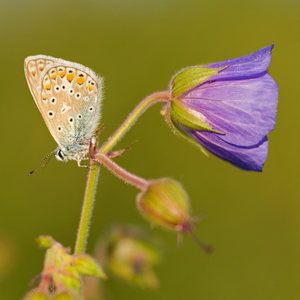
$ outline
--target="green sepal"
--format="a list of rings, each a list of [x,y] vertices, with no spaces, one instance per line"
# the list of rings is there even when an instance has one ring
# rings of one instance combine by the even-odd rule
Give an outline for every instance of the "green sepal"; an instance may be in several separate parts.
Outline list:
[[[60,276],[62,280],[65,287],[73,289],[78,292],[80,291],[81,287],[82,284],[81,279],[77,271],[74,267],[69,267],[71,266],[67,267],[64,270],[65,273],[61,273]]]
[[[106,279],[107,279],[107,275],[103,272],[97,263],[91,256],[85,254],[81,254],[79,255],[74,255],[73,258],[73,264],[77,271],[83,275],[94,276],[100,277]]]
[[[190,108],[186,107],[182,102],[175,98],[175,99],[172,100],[171,108],[170,110],[171,118],[177,122],[185,126],[194,130],[202,131],[205,130],[224,134],[224,132],[217,131],[212,129],[211,126],[199,117],[199,113]]]
[[[185,140],[189,142],[198,148],[202,153],[208,157],[210,156],[203,146],[194,139],[184,128],[174,121],[170,120],[169,119],[169,123],[172,128],[174,131],[174,133],[181,137]]]
[[[185,70],[179,73],[178,75],[173,78],[172,83],[172,98],[177,97],[181,95],[190,89],[204,82],[208,79],[222,70],[228,67],[229,66],[226,66],[219,69],[208,68],[204,67],[192,67]]]

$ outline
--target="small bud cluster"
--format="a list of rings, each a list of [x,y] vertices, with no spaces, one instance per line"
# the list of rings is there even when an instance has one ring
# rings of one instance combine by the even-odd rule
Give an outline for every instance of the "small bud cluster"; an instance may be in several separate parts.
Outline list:
[[[123,280],[128,284],[144,288],[154,289],[158,287],[158,280],[154,272],[153,267],[160,263],[161,259],[159,243],[150,238],[145,231],[135,226],[130,225],[116,225],[108,232],[107,236],[100,241],[96,256],[98,257],[102,264],[104,263],[109,271],[115,276]]]
[[[25,300],[83,300],[81,293],[83,282],[82,276],[93,276],[100,277],[105,279],[107,277],[92,257],[85,254],[75,255],[71,255],[69,249],[64,247],[49,236],[41,236],[36,239],[36,241],[39,245],[47,249],[44,262],[44,267],[42,272],[35,281],[40,281],[39,286],[28,293],[24,299]]]

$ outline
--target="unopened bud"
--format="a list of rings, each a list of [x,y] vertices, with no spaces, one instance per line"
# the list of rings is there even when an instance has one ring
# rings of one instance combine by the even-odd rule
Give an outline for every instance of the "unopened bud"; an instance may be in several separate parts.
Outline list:
[[[179,183],[170,179],[160,179],[151,182],[149,187],[146,191],[139,194],[137,198],[137,205],[141,213],[148,219],[155,224],[174,231],[187,231],[191,230],[190,225],[190,210],[188,197],[185,191]]]
[[[41,246],[45,248],[48,248],[52,246],[55,242],[55,241],[51,236],[43,235],[45,236],[40,236],[35,239],[35,242],[39,244]]]
[[[77,295],[74,291],[70,290],[66,289],[68,290],[60,290],[56,291],[56,292],[53,297],[52,300],[82,300],[84,299],[80,297],[78,293]]]
[[[81,279],[77,271],[74,267],[68,267],[66,268],[65,269],[65,273],[60,275],[62,279],[64,284],[67,288],[71,288],[79,292],[81,288],[81,283],[82,285]]]
[[[178,232],[180,234],[185,232],[189,233],[194,240],[201,246],[205,252],[211,252],[212,248],[196,236],[193,232],[195,220],[190,215],[190,209],[188,197],[180,183],[170,179],[158,179],[160,180],[151,181],[148,189],[137,196],[137,204],[140,211],[143,215],[153,223],[167,229]]]
[[[73,256],[73,264],[77,271],[83,275],[94,276],[100,277],[106,279],[107,277],[105,273],[104,273],[96,262],[91,256],[85,254],[81,254],[79,255]]]
[[[51,299],[48,292],[43,290],[39,288],[37,288],[31,291],[25,296],[24,300],[47,300]]]

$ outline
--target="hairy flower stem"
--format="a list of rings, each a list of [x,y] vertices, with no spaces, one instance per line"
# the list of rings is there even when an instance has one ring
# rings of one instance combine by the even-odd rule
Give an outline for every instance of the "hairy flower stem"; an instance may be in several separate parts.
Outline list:
[[[136,187],[137,188],[142,191],[146,191],[148,189],[149,185],[149,181],[129,172],[123,168],[121,167],[109,158],[104,154],[99,152],[95,154],[94,159],[98,161],[99,163],[104,165],[107,168],[115,175],[125,182]]]
[[[90,165],[86,187],[82,209],[78,231],[77,236],[75,250],[75,254],[80,254],[85,252],[85,248],[87,243],[87,239],[94,205],[96,190],[98,178],[100,173],[101,165],[97,163],[90,159]]]
[[[163,92],[157,92],[150,95],[140,102],[139,104],[132,112],[125,121],[108,141],[103,145],[99,151],[100,152],[105,154],[106,153],[114,146],[129,129],[135,122],[142,113],[151,106],[156,103],[161,102],[168,102],[170,99],[170,94],[167,90]]]
[[[89,226],[91,221],[92,213],[96,191],[97,181],[100,173],[100,169],[101,165],[91,159],[90,164],[90,168],[88,174],[88,178],[86,186],[85,194],[77,236],[75,250],[75,254],[79,254],[84,253],[87,242],[87,239],[89,231]],[[148,108],[154,104],[160,102],[168,102],[170,98],[170,95],[168,91],[163,92],[157,92],[150,95],[140,102],[140,103],[132,112],[125,121],[109,140],[104,144],[100,150],[101,153],[107,153],[119,140],[129,129],[135,122],[142,113]],[[146,181],[124,170],[127,174],[127,180],[129,177],[133,180],[128,182],[139,188],[146,188]],[[118,165],[118,171],[123,170]],[[122,178],[121,174],[117,175]],[[115,163],[110,160],[110,162]]]

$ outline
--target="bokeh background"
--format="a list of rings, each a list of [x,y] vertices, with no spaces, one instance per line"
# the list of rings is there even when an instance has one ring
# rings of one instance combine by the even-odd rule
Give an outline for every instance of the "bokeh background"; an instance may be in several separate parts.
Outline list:
[[[132,149],[118,159],[118,163],[130,171],[146,178],[171,177],[182,182],[189,193],[194,214],[207,213],[207,218],[198,224],[197,234],[216,249],[212,255],[205,255],[190,238],[186,237],[181,248],[177,248],[175,234],[153,228],[152,233],[164,240],[167,250],[165,262],[156,269],[161,288],[154,292],[135,289],[117,280],[110,280],[105,284],[111,299],[206,299],[244,299],[300,299],[300,271],[299,122],[300,100],[299,96],[300,2],[296,0],[253,0],[249,1],[227,0],[105,0],[0,1],[0,15],[1,148],[0,251],[0,300],[19,300],[29,290],[28,282],[41,271],[44,251],[37,248],[34,238],[41,234],[49,234],[73,250],[85,185],[87,169],[77,167],[75,162],[63,164],[52,159],[49,164],[31,177],[26,176],[56,146],[33,100],[24,77],[23,62],[28,55],[44,54],[80,63],[89,67],[105,77],[105,96],[102,121],[106,128],[101,134],[101,141],[105,141],[141,99],[155,91],[166,89],[172,75],[183,67],[214,62],[245,55],[274,43],[273,59],[269,71],[280,87],[277,127],[269,136],[270,142],[269,156],[262,173],[245,172],[215,157],[206,158],[199,150],[176,137],[165,123],[160,114],[161,105],[152,106],[118,145],[118,149],[129,146],[133,140],[137,140]],[[136,189],[124,184],[103,168],[99,182],[94,214],[87,252],[93,253],[96,242],[107,226],[113,222],[135,223],[148,228],[149,224],[140,216],[135,206]]]

